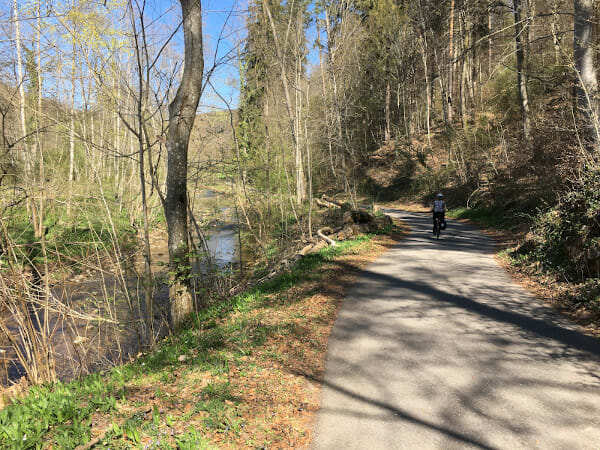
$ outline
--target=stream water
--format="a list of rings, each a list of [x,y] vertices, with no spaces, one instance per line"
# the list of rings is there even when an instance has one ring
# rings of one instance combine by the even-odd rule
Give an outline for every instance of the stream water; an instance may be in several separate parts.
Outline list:
[[[143,258],[137,256],[131,265],[133,269],[121,274],[110,271],[89,272],[52,288],[52,308],[39,314],[46,314],[55,358],[57,375],[61,380],[68,380],[83,374],[106,368],[135,356],[140,350],[140,342],[147,342],[150,332],[157,337],[166,333],[165,318],[155,311],[154,330],[144,328],[149,321],[144,315],[145,307],[145,292],[142,280],[138,274],[143,273]],[[225,270],[240,263],[239,229],[230,208],[218,205],[218,196],[214,191],[206,190],[199,198],[200,207],[195,219],[206,223],[207,210],[211,211],[209,226],[203,228],[209,257],[193,269],[197,274],[206,273],[209,264],[211,270]],[[168,303],[168,287],[165,282],[168,257],[167,237],[165,232],[155,232],[151,238],[152,269],[156,282],[154,286],[154,301],[159,309]],[[16,354],[8,342],[2,339],[0,343],[0,384],[9,384],[25,374],[23,367],[17,361]],[[3,319],[12,333],[18,336],[19,326],[6,312]],[[66,315],[56,310],[64,309],[61,305],[65,305],[78,313],[77,317]],[[197,243],[202,241],[201,236],[194,236]],[[93,317],[102,320],[89,320]]]

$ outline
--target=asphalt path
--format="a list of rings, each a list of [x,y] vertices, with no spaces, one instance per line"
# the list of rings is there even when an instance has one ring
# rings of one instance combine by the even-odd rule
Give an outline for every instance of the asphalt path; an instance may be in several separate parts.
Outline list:
[[[600,341],[582,334],[579,329],[514,283],[496,263],[493,256],[493,241],[472,227],[455,221],[448,221],[448,228],[437,241],[433,238],[430,215],[388,210],[388,214],[403,219],[410,227],[410,234],[399,244],[366,268],[346,297],[335,323],[328,349],[321,408],[317,416],[313,449],[452,449],[457,448],[510,449],[600,449]]]

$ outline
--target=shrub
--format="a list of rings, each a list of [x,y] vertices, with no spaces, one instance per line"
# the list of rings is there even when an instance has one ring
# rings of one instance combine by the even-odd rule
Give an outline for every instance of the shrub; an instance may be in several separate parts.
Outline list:
[[[525,256],[531,261],[536,261],[547,268],[558,271],[572,279],[583,279],[593,276],[597,276],[600,271],[600,167],[585,167],[579,178],[572,182],[570,189],[560,198],[559,202],[555,208],[538,216],[527,239],[516,251]]]

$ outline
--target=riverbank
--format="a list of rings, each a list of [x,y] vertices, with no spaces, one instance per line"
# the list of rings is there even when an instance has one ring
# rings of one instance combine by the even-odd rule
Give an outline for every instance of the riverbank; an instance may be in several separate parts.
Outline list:
[[[28,396],[0,411],[0,445],[20,448],[42,442],[44,447],[91,448],[90,443],[118,448],[138,447],[155,448],[260,447],[278,448],[304,445],[309,442],[313,416],[317,409],[327,341],[339,305],[346,291],[363,267],[398,242],[404,230],[396,227],[385,234],[369,235],[303,258],[292,270],[201,314],[191,327],[165,340],[157,351],[102,375],[92,375],[70,383],[31,389]]]

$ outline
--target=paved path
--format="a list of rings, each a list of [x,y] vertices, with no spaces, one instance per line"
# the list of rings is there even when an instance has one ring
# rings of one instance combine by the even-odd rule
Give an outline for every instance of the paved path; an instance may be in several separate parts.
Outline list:
[[[389,210],[389,214],[405,219],[412,231],[403,242],[368,267],[348,294],[337,319],[329,345],[321,411],[317,415],[314,449],[423,449],[486,448],[600,449],[600,341],[581,334],[578,329],[515,285],[493,259],[493,241],[471,227],[451,221],[438,242],[432,239],[429,216]]]

